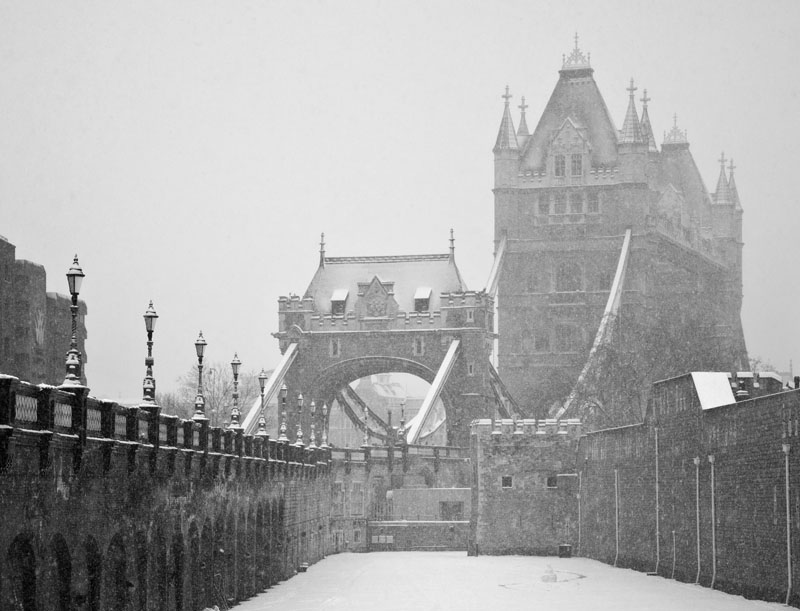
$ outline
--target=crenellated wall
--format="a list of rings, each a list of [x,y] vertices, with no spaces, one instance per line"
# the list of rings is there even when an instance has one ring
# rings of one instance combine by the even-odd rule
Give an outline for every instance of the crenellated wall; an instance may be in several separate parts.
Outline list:
[[[0,513],[4,517],[0,537],[0,607],[12,609],[155,609],[196,610],[215,605],[224,608],[294,574],[305,563],[314,563],[329,552],[330,452],[299,448],[264,437],[244,436],[241,432],[208,427],[208,421],[189,421],[86,397],[85,389],[68,392],[51,387],[30,385],[8,376],[0,376]]]

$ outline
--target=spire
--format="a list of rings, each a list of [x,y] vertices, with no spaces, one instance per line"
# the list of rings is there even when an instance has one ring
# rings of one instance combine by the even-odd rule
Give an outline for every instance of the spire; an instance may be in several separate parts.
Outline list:
[[[511,96],[508,85],[505,89],[505,94],[501,96],[505,101],[504,111],[495,146],[493,150],[496,153],[501,150],[518,150],[518,144],[513,123],[510,112],[510,100]]]
[[[324,267],[325,263],[325,235],[323,231],[320,240],[320,248],[319,255],[320,253],[319,263],[320,267]]]
[[[719,160],[720,164],[720,173],[714,197],[715,199],[715,203],[719,205],[729,205],[733,203],[731,196],[728,180],[726,174],[726,169],[725,165],[726,159],[723,152]]]
[[[729,175],[728,186],[731,198],[737,210],[742,210],[735,181],[734,176],[734,171],[736,166],[734,166],[733,159],[730,159],[729,166],[728,165]]]
[[[643,139],[648,145],[648,152],[659,152],[656,144],[649,117],[647,105],[650,99],[647,95],[647,89],[643,89],[643,96],[640,100],[643,105],[642,118],[641,116],[640,127]]]
[[[688,144],[687,133],[685,130],[680,130],[677,125],[677,114],[673,114],[673,126],[669,133],[664,132],[664,137],[663,144]]]
[[[641,143],[644,142],[636,109],[635,104],[634,94],[637,89],[634,85],[634,79],[631,77],[630,86],[626,89],[629,93],[629,103],[622,129],[620,133],[619,144]]]
[[[569,56],[563,55],[562,58],[562,71],[583,70],[588,69],[591,74],[590,58],[590,54],[583,54],[578,45],[578,33],[576,32],[574,36],[575,44],[574,48]]]
[[[517,137],[524,137],[529,136],[529,131],[526,120],[526,110],[528,106],[525,102],[525,96],[521,96],[521,104],[517,107],[520,109],[521,113],[519,126],[517,130]]]

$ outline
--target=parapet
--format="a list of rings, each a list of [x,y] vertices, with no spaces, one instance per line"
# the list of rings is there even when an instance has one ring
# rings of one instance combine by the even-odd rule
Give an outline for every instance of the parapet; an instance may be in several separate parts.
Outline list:
[[[481,419],[471,421],[471,433],[479,438],[490,439],[497,441],[510,441],[524,439],[541,440],[565,439],[576,440],[581,436],[582,425],[579,419]]]

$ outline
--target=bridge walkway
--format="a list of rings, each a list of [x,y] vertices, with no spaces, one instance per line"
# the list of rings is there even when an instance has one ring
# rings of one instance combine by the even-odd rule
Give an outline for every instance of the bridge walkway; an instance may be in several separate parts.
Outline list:
[[[263,611],[274,609],[285,611],[317,610],[334,611],[396,611],[423,610],[460,611],[501,609],[511,611],[531,609],[613,611],[633,609],[647,609],[651,611],[685,611],[690,608],[708,611],[763,611],[785,609],[781,604],[750,600],[701,587],[625,569],[618,569],[599,562],[582,558],[569,558],[517,556],[490,556],[468,557],[464,552],[375,552],[366,554],[345,553],[328,557],[302,573],[235,607],[235,611]]]

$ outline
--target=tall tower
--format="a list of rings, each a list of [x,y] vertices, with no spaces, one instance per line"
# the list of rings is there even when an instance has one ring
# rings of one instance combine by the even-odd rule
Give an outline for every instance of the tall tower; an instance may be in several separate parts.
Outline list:
[[[645,89],[641,117],[637,110],[633,78],[627,88],[628,105],[621,129],[617,129],[593,76],[589,55],[580,51],[577,38],[569,56],[564,56],[557,83],[532,135],[528,133],[523,100],[519,131],[515,132],[506,88],[503,113],[495,146],[495,243],[507,237],[498,290],[499,366],[504,382],[530,415],[542,415],[563,402],[585,371],[590,353],[596,357],[595,390],[588,389],[581,403],[594,405],[610,424],[634,419],[644,400],[637,385],[694,368],[727,370],[746,366],[746,354],[739,316],[741,301],[741,261],[736,206],[710,196],[692,158],[685,134],[675,123],[659,150],[653,132]],[[612,288],[619,289],[613,312],[614,331],[605,333],[599,349],[592,349],[613,300]],[[621,381],[608,378],[624,373],[638,389],[620,396]],[[658,333],[670,329],[681,338],[672,345]],[[614,392],[600,390],[600,382],[617,388]],[[726,177],[727,202],[732,202],[731,187]],[[625,243],[628,257],[620,257]]]

